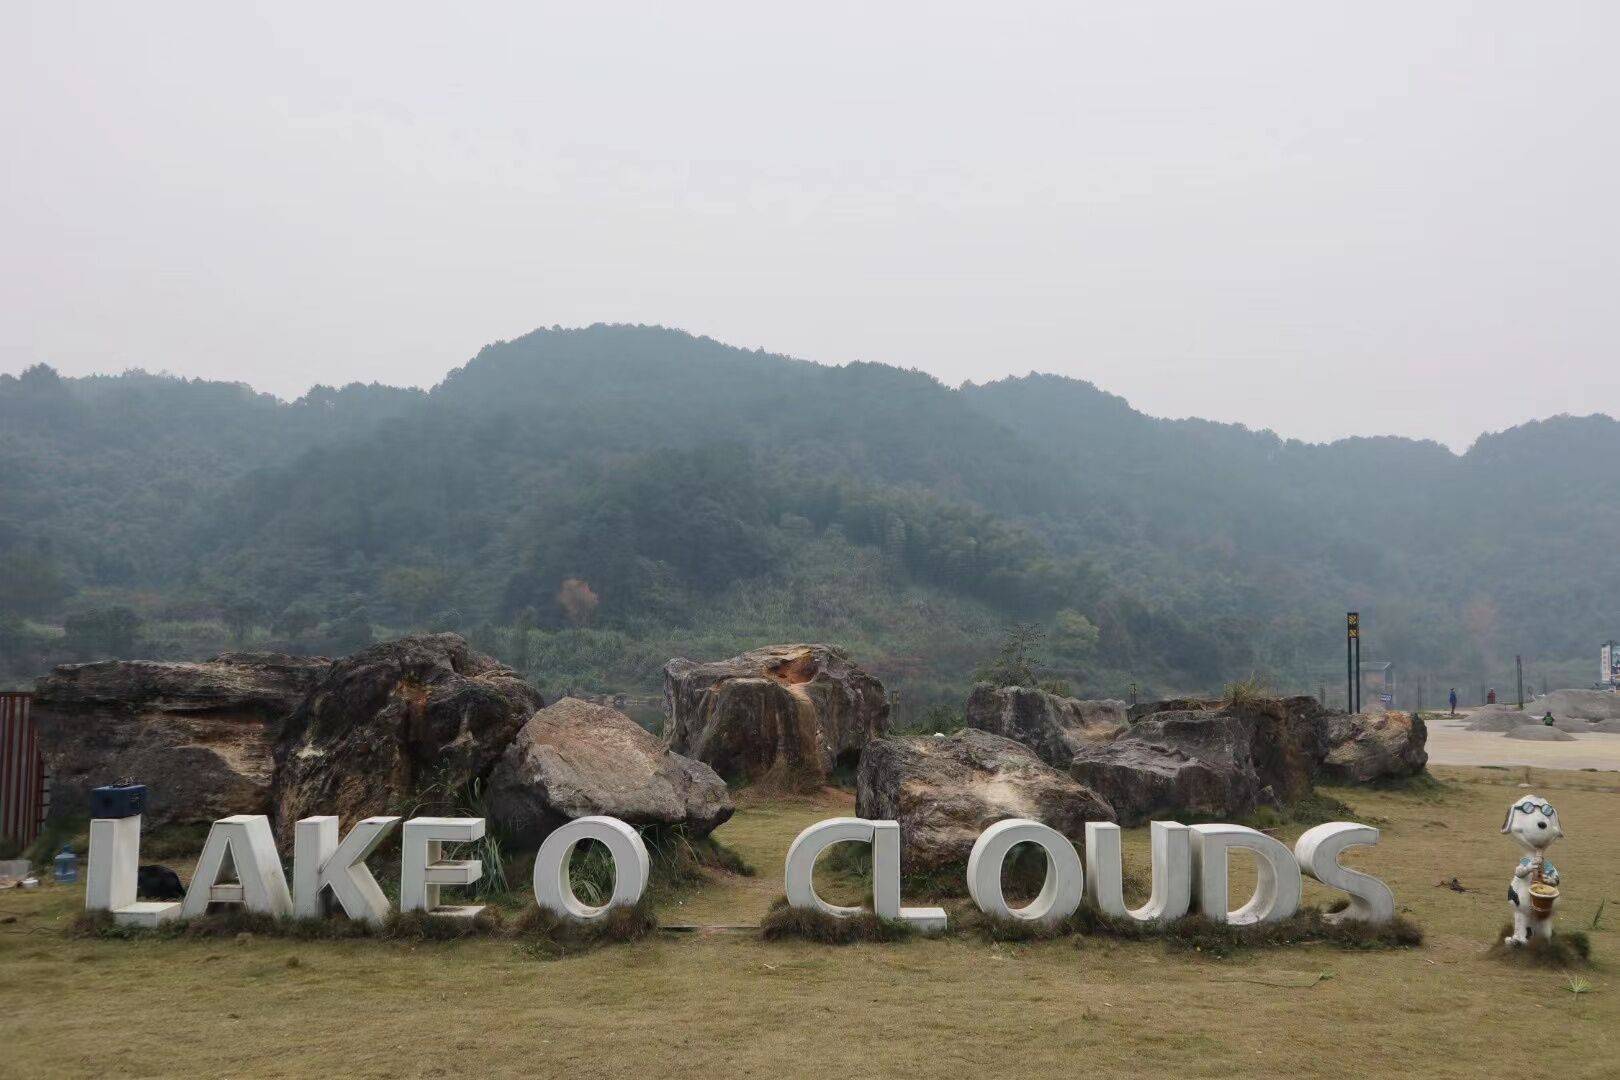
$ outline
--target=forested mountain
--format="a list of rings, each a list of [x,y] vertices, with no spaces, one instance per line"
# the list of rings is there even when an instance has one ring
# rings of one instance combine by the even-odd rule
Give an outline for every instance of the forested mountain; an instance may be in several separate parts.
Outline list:
[[[0,381],[0,663],[13,683],[58,660],[115,651],[176,655],[242,644],[344,649],[377,634],[424,626],[462,629],[549,687],[648,692],[669,654],[712,655],[782,637],[844,640],[917,706],[955,698],[1008,623],[1040,626],[1051,672],[1087,692],[1206,689],[1257,672],[1290,689],[1336,684],[1345,609],[1363,611],[1369,653],[1466,689],[1499,678],[1515,652],[1578,672],[1615,626],[1620,566],[1609,554],[1620,528],[1620,424],[1606,417],[1556,418],[1483,438],[1461,457],[1434,443],[1375,437],[1317,446],[1205,420],[1155,420],[1085,382],[1042,374],[953,390],[922,373],[866,363],[829,368],[650,326],[544,330],[488,347],[430,392],[355,385],[285,403],[240,386],[143,374],[65,380],[44,366]]]

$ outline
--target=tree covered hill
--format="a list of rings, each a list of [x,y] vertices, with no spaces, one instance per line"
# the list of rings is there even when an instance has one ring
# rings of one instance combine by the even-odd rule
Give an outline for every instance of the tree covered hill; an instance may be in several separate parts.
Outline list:
[[[240,386],[143,374],[65,380],[43,366],[0,381],[0,660],[14,681],[44,662],[103,649],[207,649],[216,637],[333,647],[409,626],[458,627],[551,684],[650,690],[660,658],[780,637],[836,637],[863,643],[922,699],[954,695],[1004,624],[1024,621],[1044,629],[1050,670],[1091,692],[1119,692],[1126,683],[1195,690],[1256,672],[1302,688],[1338,664],[1344,609],[1363,610],[1371,650],[1443,680],[1493,679],[1515,652],[1574,663],[1612,633],[1620,569],[1607,550],[1620,532],[1620,426],[1607,417],[1555,418],[1483,438],[1461,457],[1434,443],[1376,436],[1317,446],[1210,421],[1152,419],[1085,382],[1041,374],[952,390],[923,373],[867,363],[825,367],[652,326],[543,330],[486,348],[429,392],[374,386],[319,388],[289,404]]]

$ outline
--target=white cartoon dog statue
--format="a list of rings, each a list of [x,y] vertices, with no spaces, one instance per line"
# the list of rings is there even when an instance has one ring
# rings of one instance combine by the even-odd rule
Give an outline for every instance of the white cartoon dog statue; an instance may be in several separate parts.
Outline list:
[[[1552,934],[1552,914],[1558,895],[1559,874],[1556,868],[1545,860],[1545,850],[1563,835],[1556,811],[1548,801],[1538,796],[1530,795],[1518,800],[1508,811],[1502,830],[1530,852],[1519,861],[1508,889],[1508,897],[1513,909],[1513,932],[1504,942],[1511,945],[1527,945],[1536,937],[1551,939]]]

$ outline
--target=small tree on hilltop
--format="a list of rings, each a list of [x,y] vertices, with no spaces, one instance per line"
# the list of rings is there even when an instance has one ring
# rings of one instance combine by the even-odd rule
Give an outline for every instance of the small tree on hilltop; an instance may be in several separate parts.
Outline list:
[[[275,619],[272,624],[272,632],[293,640],[301,639],[320,624],[320,610],[309,600],[298,600],[288,605]]]
[[[576,627],[583,627],[589,624],[599,604],[599,598],[584,580],[576,578],[568,578],[563,580],[556,599],[569,623]]]
[[[1038,669],[1041,663],[1038,650],[1044,638],[1043,632],[1034,624],[1016,623],[1008,629],[996,657],[977,671],[975,677],[977,681],[989,683],[998,687],[1037,687],[1039,683]]]
[[[1052,644],[1054,650],[1059,656],[1082,661],[1093,653],[1100,641],[1100,628],[1084,614],[1072,608],[1066,608],[1059,611],[1055,617]]]

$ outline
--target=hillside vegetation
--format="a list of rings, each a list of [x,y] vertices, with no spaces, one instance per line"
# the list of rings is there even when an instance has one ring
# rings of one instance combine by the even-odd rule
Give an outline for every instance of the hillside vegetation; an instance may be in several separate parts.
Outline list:
[[[1339,685],[1344,610],[1362,610],[1368,658],[1396,659],[1404,676],[1429,675],[1432,705],[1450,684],[1505,683],[1516,652],[1537,672],[1585,673],[1598,642],[1617,632],[1620,425],[1608,417],[1560,417],[1484,437],[1460,457],[1434,443],[1378,436],[1317,446],[1210,421],[1152,419],[1086,382],[1041,374],[952,390],[923,373],[868,363],[826,367],[650,326],[542,330],[488,347],[429,392],[377,386],[320,387],[290,404],[241,386],[136,373],[70,380],[43,366],[0,380],[0,679],[23,685],[51,663],[109,655],[188,656],[239,646],[344,651],[385,632],[453,628],[530,673],[546,690],[655,692],[660,663],[673,654],[716,656],[770,640],[825,638],[844,643],[901,692],[902,714],[956,701],[1009,623],[1042,630],[1047,674],[1087,693],[1197,691],[1258,673],[1283,689]]]

